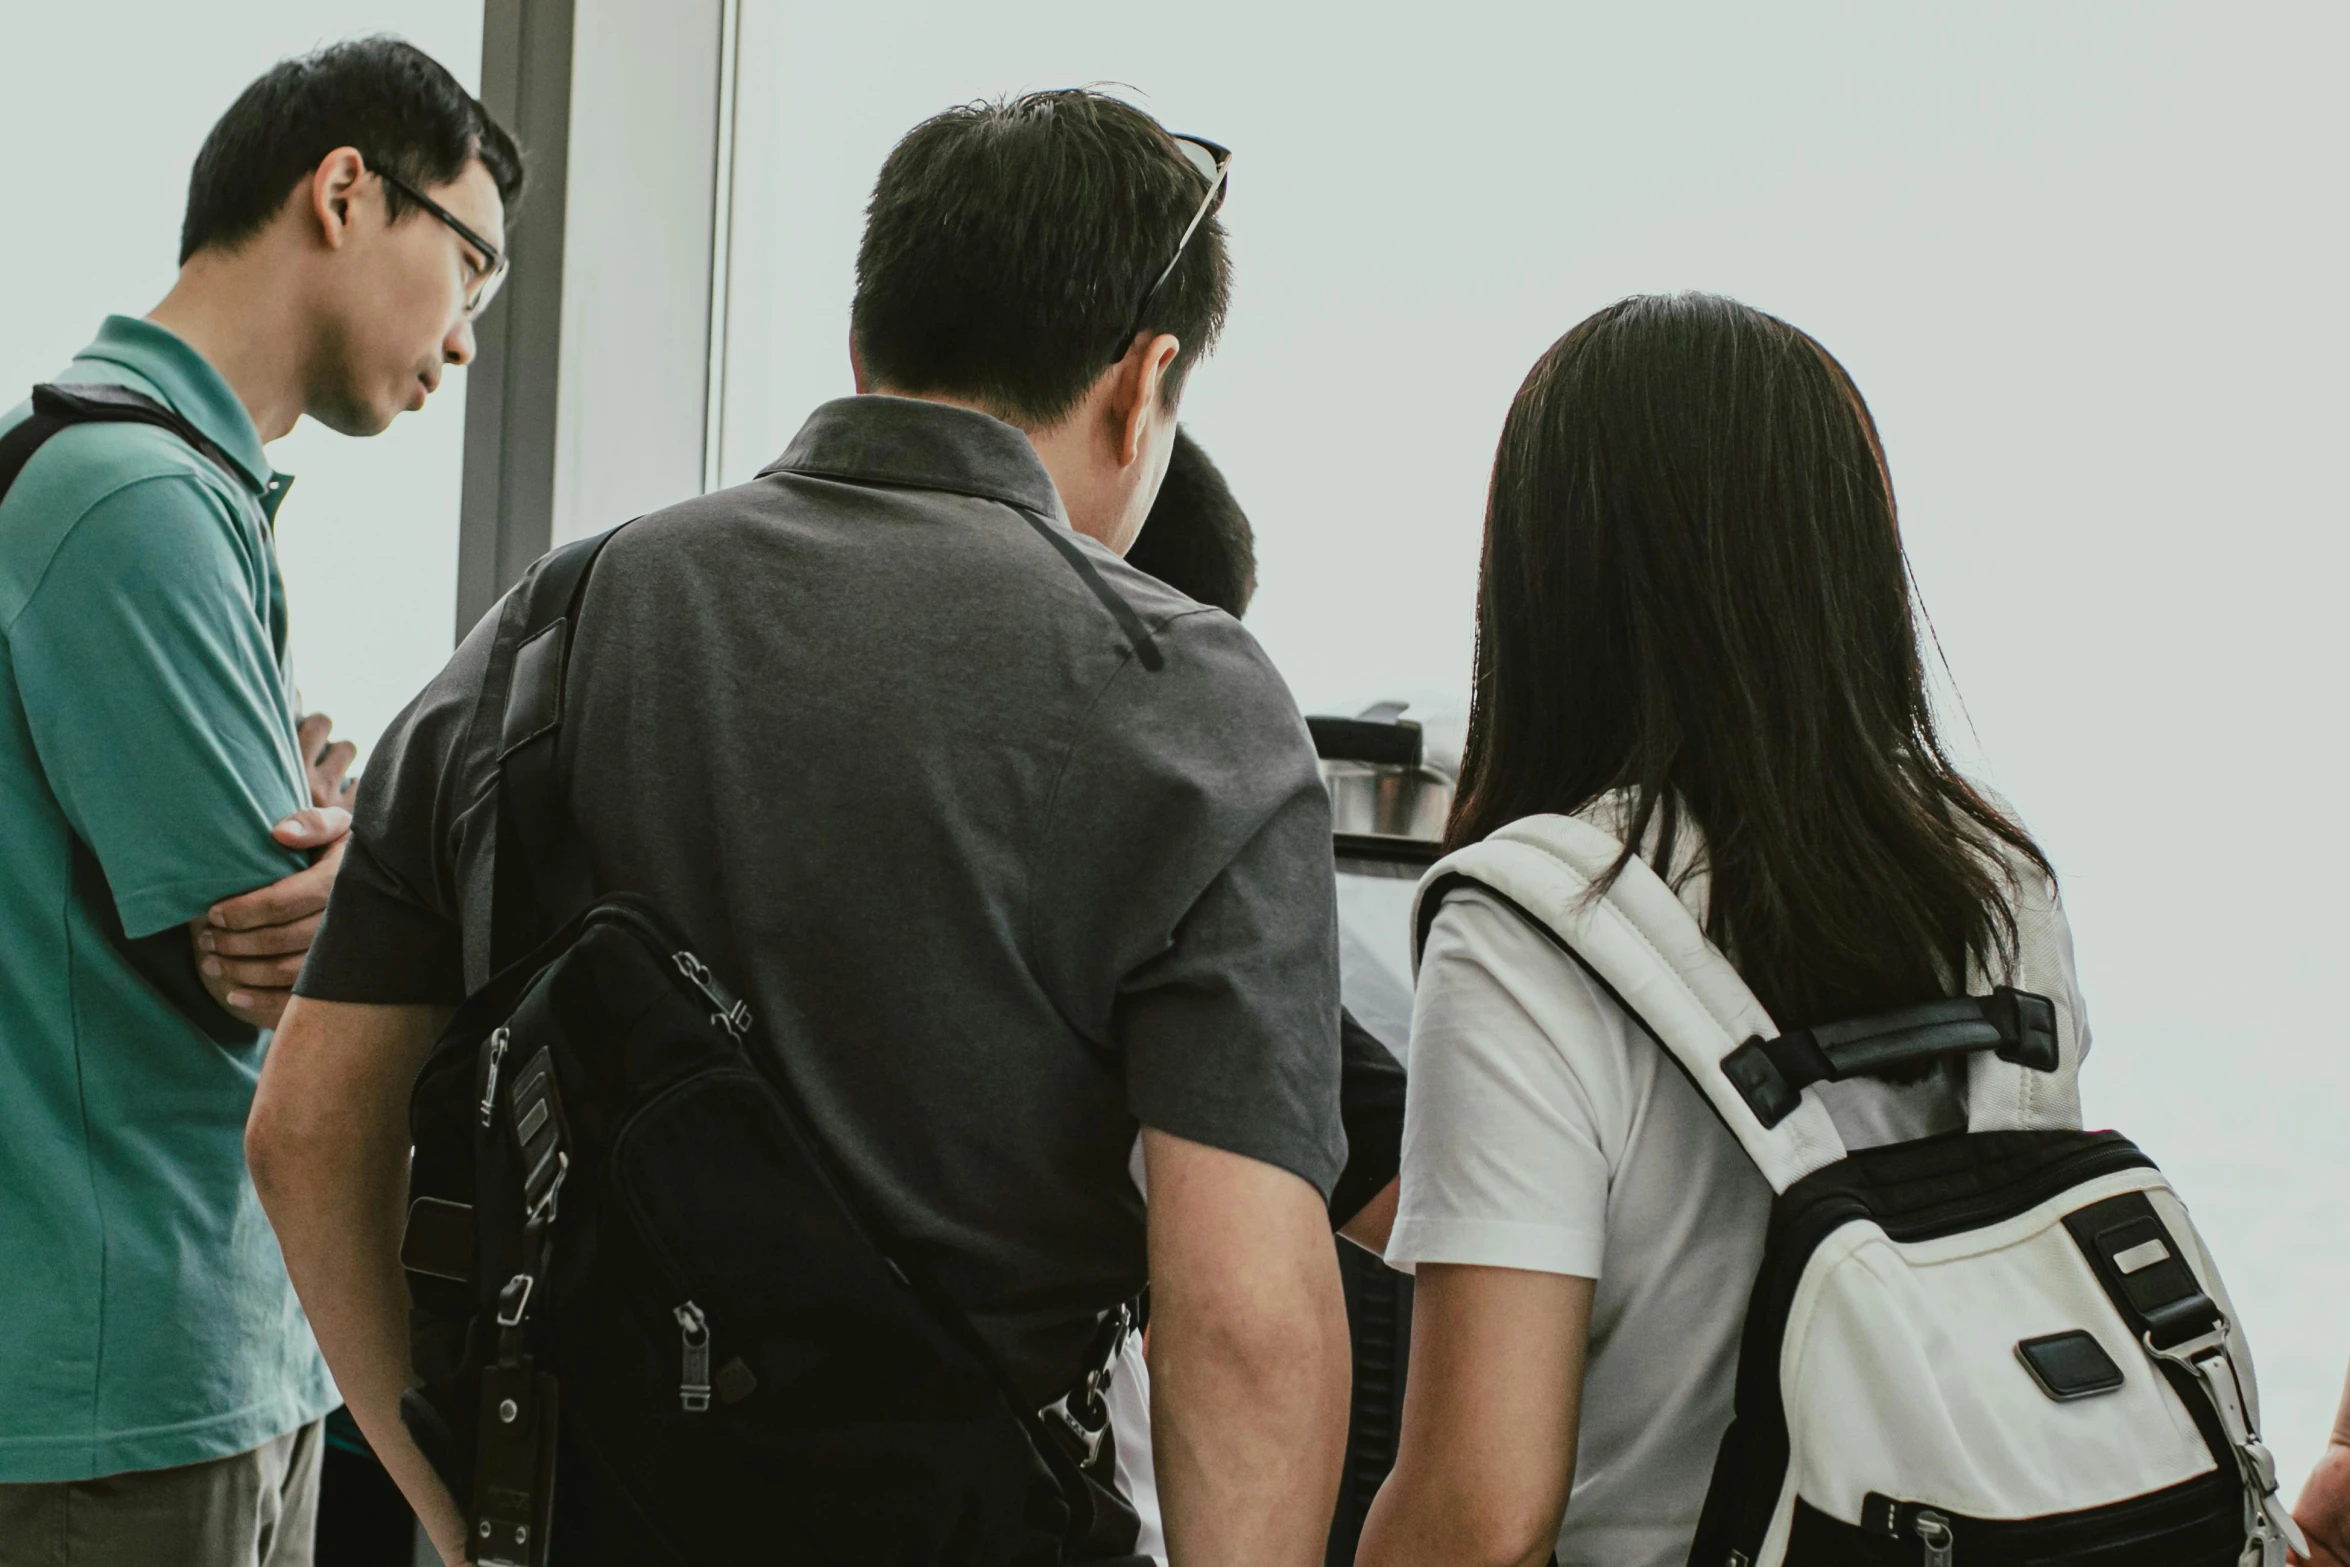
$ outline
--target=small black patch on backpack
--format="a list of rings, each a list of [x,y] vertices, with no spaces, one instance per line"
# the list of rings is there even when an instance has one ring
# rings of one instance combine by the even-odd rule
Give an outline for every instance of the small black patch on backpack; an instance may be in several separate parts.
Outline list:
[[[2093,1335],[2084,1330],[2076,1330],[2024,1340],[2015,1346],[2017,1356],[2043,1391],[2054,1401],[2067,1402],[2118,1390],[2124,1383],[2124,1373]]]

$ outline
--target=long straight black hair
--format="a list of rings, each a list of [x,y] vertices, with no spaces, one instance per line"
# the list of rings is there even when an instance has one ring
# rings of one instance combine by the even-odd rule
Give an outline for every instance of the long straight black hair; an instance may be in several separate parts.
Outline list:
[[[1644,843],[1663,867],[1694,826],[1710,881],[1707,929],[1782,1028],[1820,1023],[1929,999],[1964,981],[1967,959],[2013,954],[2017,912],[2001,846],[2052,875],[2031,837],[1956,773],[1939,739],[1926,695],[1918,621],[1888,473],[1873,420],[1845,369],[1814,340],[1780,320],[1723,297],[1627,298],[1575,326],[1536,362],[1508,411],[1491,481],[1480,586],[1475,691],[1449,848],[1536,812],[1572,813],[1621,791],[1627,848],[1610,881]]]

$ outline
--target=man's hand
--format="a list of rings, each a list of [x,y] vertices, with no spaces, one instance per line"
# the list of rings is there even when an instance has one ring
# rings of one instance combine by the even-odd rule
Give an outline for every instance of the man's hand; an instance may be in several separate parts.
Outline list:
[[[2350,1567],[2350,1377],[2346,1379],[2329,1445],[2306,1481],[2292,1515],[2307,1539],[2308,1555],[2290,1554],[2294,1567]]]
[[[297,741],[305,766],[313,807],[337,807],[348,810],[353,804],[358,781],[347,776],[356,755],[355,745],[348,741],[331,741],[332,719],[324,714],[313,714],[303,717],[297,725]]]
[[[245,1137],[245,1152],[259,1199],[277,1235],[285,1264],[337,1386],[371,1447],[410,1503],[447,1564],[464,1562],[465,1524],[458,1507],[399,1419],[400,1396],[413,1382],[408,1343],[408,1291],[398,1254],[404,1222],[410,1133],[404,1114],[413,1081],[448,1016],[447,1010],[418,1006],[365,1006],[304,998],[293,1003],[264,1063]]]
[[[2293,1514],[2308,1540],[2309,1556],[2292,1555],[2292,1562],[2320,1567],[2350,1567],[2350,1442],[2338,1434],[2329,1444],[2304,1485]]]
[[[218,903],[190,927],[198,970],[207,991],[230,1014],[255,1027],[277,1028],[326,905],[345,847],[352,820],[349,811],[338,808],[304,808],[276,824],[271,833],[280,844],[312,853],[312,865],[257,890]]]

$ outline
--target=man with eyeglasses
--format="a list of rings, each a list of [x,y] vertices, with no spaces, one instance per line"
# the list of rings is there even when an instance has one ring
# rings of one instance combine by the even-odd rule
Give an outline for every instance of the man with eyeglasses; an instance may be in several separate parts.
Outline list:
[[[1098,1480],[1113,1467],[1095,1369],[1137,1290],[1149,1283],[1155,1465],[1170,1557],[1186,1567],[1301,1567],[1320,1562],[1343,1452],[1347,1332],[1325,1201],[1343,1165],[1331,823],[1310,740],[1285,686],[1247,631],[1125,563],[1169,462],[1182,387],[1222,326],[1230,269],[1218,220],[1230,159],[1106,95],[1072,89],[953,109],[914,128],[888,157],[872,194],[849,316],[855,395],[822,405],[758,479],[647,515],[610,538],[581,599],[562,695],[569,812],[603,892],[649,899],[736,993],[857,1198],[978,1332],[1014,1393]],[[257,1095],[247,1146],[268,1212],[350,1407],[450,1560],[464,1548],[465,1519],[399,1417],[412,1374],[398,1251],[410,1085],[449,1008],[487,978],[481,789],[495,765],[499,711],[482,698],[502,617],[489,617],[378,746],[343,872]],[[859,1477],[852,1451],[837,1498],[782,1473],[764,1496],[778,1541],[874,1536],[866,1552],[809,1546],[794,1561],[963,1560],[882,1546],[956,1466]],[[679,1500],[557,1479],[550,1550],[557,1562],[669,1559]],[[741,1421],[783,1419],[760,1401],[830,1358],[821,1341],[732,1345]],[[1137,1523],[1089,1494],[1066,1560],[1133,1560]]]
[[[255,1082],[342,856],[349,746],[328,746],[326,720],[297,721],[284,655],[288,614],[271,534],[289,482],[264,454],[304,413],[347,435],[376,435],[473,354],[472,325],[501,276],[504,218],[523,181],[515,144],[441,66],[405,43],[374,37],[282,63],[246,88],[203,142],[190,181],[177,283],[145,318],[118,316],[36,397],[0,419],[0,1008],[0,1562],[279,1567],[310,1562],[324,1416],[338,1401],[247,1175],[240,1142]]]

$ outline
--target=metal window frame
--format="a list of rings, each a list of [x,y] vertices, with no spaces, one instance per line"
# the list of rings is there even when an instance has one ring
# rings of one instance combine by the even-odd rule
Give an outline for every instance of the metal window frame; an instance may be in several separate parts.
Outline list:
[[[564,363],[566,242],[579,0],[484,0],[481,97],[487,109],[514,133],[530,162],[530,191],[510,233],[511,271],[498,303],[476,325],[476,356],[469,370],[460,520],[456,636],[462,638],[553,541],[559,492],[559,441],[566,413],[560,393]],[[702,318],[702,396],[697,471],[703,491],[718,487],[723,475],[737,102],[743,0],[700,0],[713,8],[717,43],[706,103],[713,118],[713,151],[708,176],[709,266],[695,287]],[[629,111],[626,102],[590,106],[598,114]]]
[[[501,301],[476,324],[476,357],[468,371],[455,636],[462,638],[551,543],[561,344],[566,196],[572,88],[574,0],[485,0],[480,99],[526,149],[531,173],[527,204],[509,236],[512,270]]]

